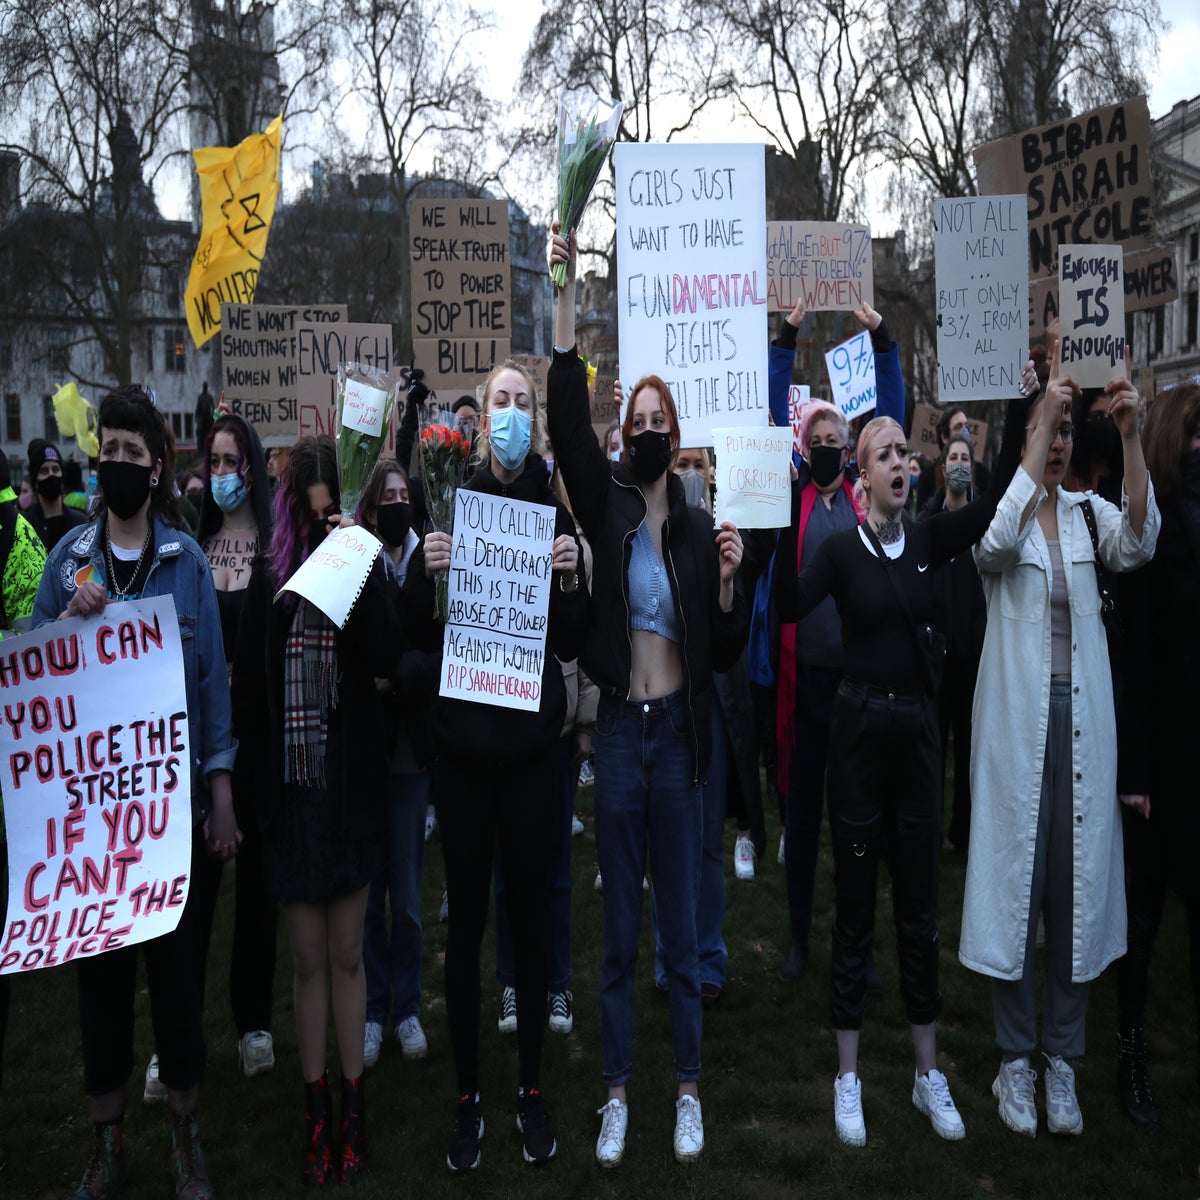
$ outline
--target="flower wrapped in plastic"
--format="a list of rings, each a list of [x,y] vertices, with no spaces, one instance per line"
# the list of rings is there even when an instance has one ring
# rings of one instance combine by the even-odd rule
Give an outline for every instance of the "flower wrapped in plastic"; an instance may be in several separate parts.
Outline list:
[[[336,445],[342,514],[352,519],[388,436],[393,407],[402,379],[399,371],[362,363],[341,363],[338,368]]]
[[[558,218],[563,236],[569,236],[571,230],[577,228],[593,187],[616,136],[623,108],[621,100],[603,98],[588,90],[567,91],[560,100],[558,123]],[[550,271],[553,282],[560,289],[566,287],[566,264],[559,263]]]
[[[452,529],[456,490],[463,467],[471,451],[471,440],[457,430],[438,425],[429,425],[421,432],[419,445],[427,508],[434,530],[451,534]],[[434,620],[445,622],[448,616],[448,570],[440,570],[435,577]]]

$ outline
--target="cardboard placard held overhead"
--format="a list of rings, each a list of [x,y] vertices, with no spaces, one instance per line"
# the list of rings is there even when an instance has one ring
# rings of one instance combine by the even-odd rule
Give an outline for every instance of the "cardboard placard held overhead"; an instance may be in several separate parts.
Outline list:
[[[532,377],[534,382],[537,402],[543,405],[546,403],[547,380],[550,361],[545,355],[510,354],[509,357],[528,372]]]
[[[863,331],[827,352],[825,358],[833,395],[833,402],[848,421],[875,410],[877,402],[877,387],[874,355],[868,330]]]
[[[943,403],[1012,398],[1016,394],[1022,368],[1028,356],[1028,270],[1026,258],[1024,195],[967,197],[934,200],[937,333],[937,365],[938,399]]]
[[[767,222],[768,305],[771,311],[789,311],[801,300],[807,312],[854,310],[865,302],[873,305],[873,262],[869,227],[832,222]]]
[[[937,435],[937,425],[947,409],[917,403],[914,407],[911,433],[909,444],[910,451],[920,451],[932,460],[940,455],[941,449]],[[973,458],[977,462],[983,461],[987,447],[988,423],[968,416],[968,427]]]
[[[347,320],[346,304],[285,306],[267,305],[222,305],[220,342],[221,392],[234,413],[256,428],[264,447],[289,446],[295,441],[299,425],[297,403],[296,325],[344,324]]]
[[[470,393],[511,350],[510,281],[511,257],[507,200],[459,198],[442,200],[417,199],[412,204],[411,231],[412,331],[415,365],[425,370],[425,383],[435,392]]]
[[[392,333],[390,324],[346,323],[333,325],[298,322],[296,328],[296,346],[295,350],[298,423],[299,437],[323,433],[337,441],[337,374],[339,363],[355,362],[388,370],[392,364]],[[388,453],[394,449],[394,436],[389,438]]]
[[[628,379],[656,373],[670,386],[680,416],[682,446],[710,446],[714,425],[766,424],[768,417],[765,180],[762,145],[622,144],[616,145],[619,359]]]
[[[1084,245],[1063,244],[1059,248],[1060,364],[1063,374],[1068,375],[1081,387],[1103,387],[1116,377],[1124,377],[1125,331],[1123,256],[1120,246],[1093,244]]]

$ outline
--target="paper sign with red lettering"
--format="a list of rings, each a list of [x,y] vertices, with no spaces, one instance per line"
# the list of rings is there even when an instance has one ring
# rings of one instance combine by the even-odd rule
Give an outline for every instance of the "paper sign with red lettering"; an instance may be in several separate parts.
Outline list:
[[[554,580],[551,566],[555,526],[555,509],[460,487],[456,493],[448,592],[449,618],[445,626],[440,696],[535,712],[540,708],[542,673],[545,659],[550,587]]]
[[[294,592],[315,605],[340,629],[344,628],[349,615],[357,601],[381,547],[381,542],[363,527],[355,525],[332,530],[275,595],[276,602],[285,590]]]
[[[9,878],[7,920],[0,946],[0,974],[27,971],[92,956],[168,934],[176,928],[188,896],[192,838],[191,765],[183,657],[173,598],[168,596],[109,604],[100,616],[61,620],[27,635],[0,643],[0,777],[7,823]]]
[[[877,401],[877,388],[874,355],[868,331],[864,331],[826,353],[826,365],[833,393],[833,402],[848,421],[875,409]]]
[[[790,430],[767,427],[717,428],[713,432],[717,466],[716,522],[731,521],[741,529],[775,529],[786,527],[790,520],[792,434]]]
[[[789,421],[793,438],[793,450],[803,456],[803,447],[800,442],[800,428],[804,406],[808,404],[811,397],[809,385],[790,385],[788,395],[788,403]]]
[[[830,222],[794,221],[767,223],[768,304],[772,311],[789,311],[801,301],[806,312],[851,310],[874,302],[871,236],[868,226]]]

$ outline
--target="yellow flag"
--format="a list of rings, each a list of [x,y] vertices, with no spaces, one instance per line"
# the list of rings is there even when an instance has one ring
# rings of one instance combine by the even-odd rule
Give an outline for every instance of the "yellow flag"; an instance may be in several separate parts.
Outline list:
[[[260,264],[265,253],[270,225],[280,190],[278,181],[282,136],[282,115],[272,121],[265,133],[252,135],[234,148],[210,147],[194,151],[202,204],[202,225],[199,246],[191,267],[185,297],[188,324],[196,346],[203,346],[220,328],[220,303],[252,303]]]
[[[52,397],[54,415],[61,436],[66,437],[74,436],[81,452],[89,458],[98,457],[99,449],[96,431],[96,416],[94,408],[79,392],[76,384],[72,381],[58,387]]]

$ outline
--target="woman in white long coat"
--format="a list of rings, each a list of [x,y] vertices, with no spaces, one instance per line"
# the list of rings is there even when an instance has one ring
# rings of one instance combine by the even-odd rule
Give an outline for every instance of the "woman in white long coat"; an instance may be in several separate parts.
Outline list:
[[[1102,563],[1114,572],[1140,567],[1152,557],[1160,521],[1137,433],[1138,394],[1125,373],[1107,385],[1110,412],[1122,433],[1125,473],[1121,509],[1093,495],[1065,492],[1060,485],[1070,459],[1072,440],[1070,400],[1079,387],[1059,373],[1057,343],[1045,395],[1031,408],[1022,462],[975,554],[986,597],[988,618],[975,701],[971,775],[973,804],[969,856],[959,957],[970,968],[993,977],[993,1012],[1002,1061],[993,1089],[1004,1124],[1031,1137],[1038,1127],[1030,1056],[1039,1045],[1032,964],[1040,915],[1047,935],[1042,1039],[1047,1125],[1053,1133],[1079,1133],[1083,1129],[1070,1062],[1084,1052],[1088,982],[1125,951],[1126,922],[1121,834],[1116,779],[1116,734],[1112,684],[1094,555],[1084,507],[1090,500]]]

